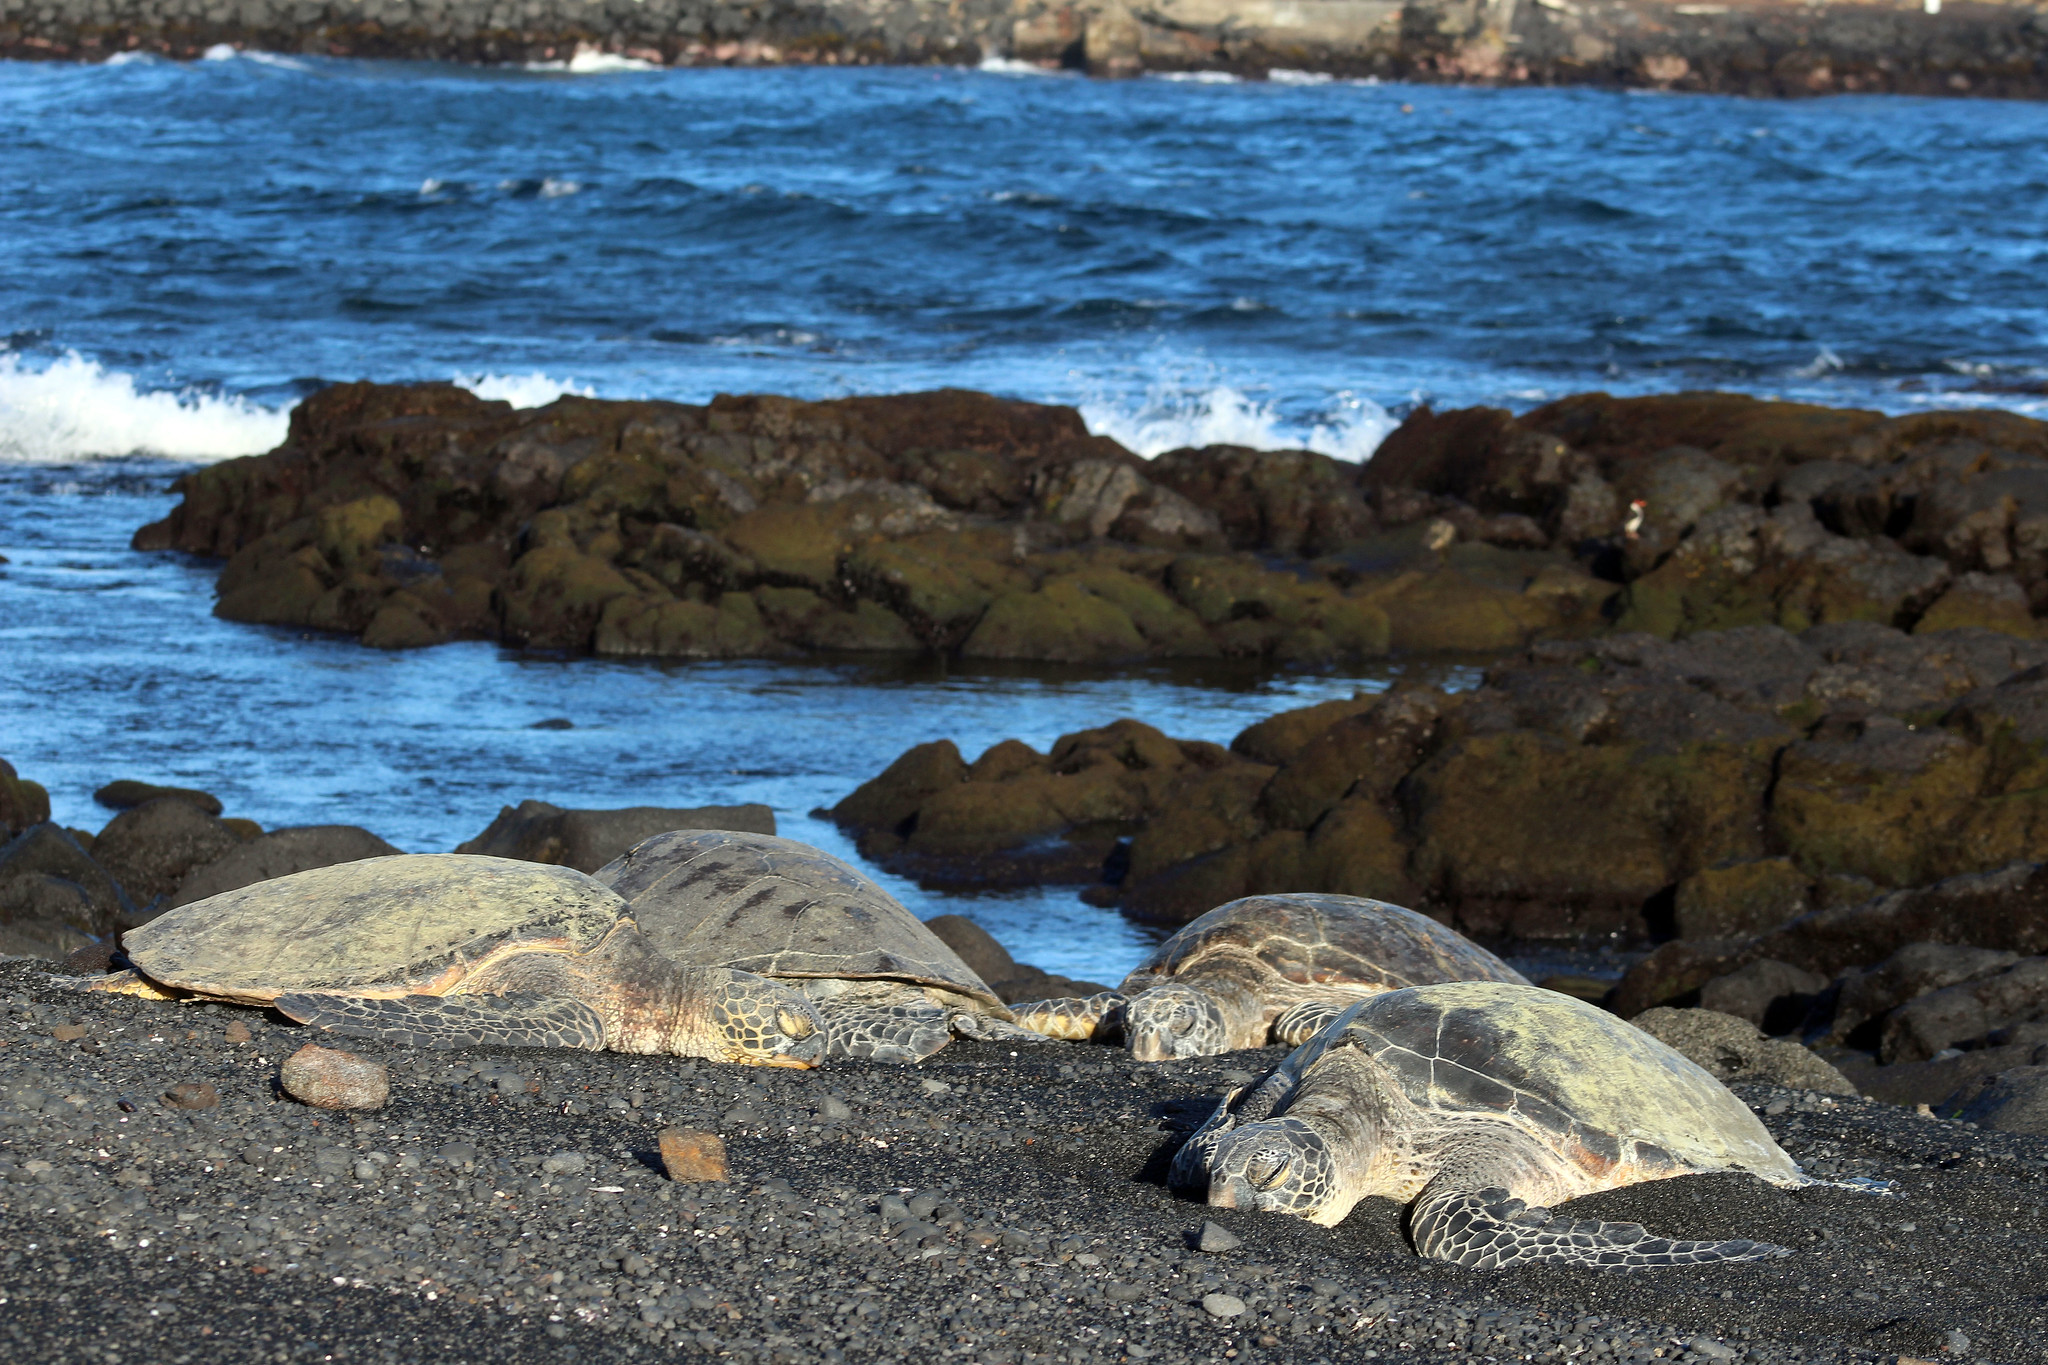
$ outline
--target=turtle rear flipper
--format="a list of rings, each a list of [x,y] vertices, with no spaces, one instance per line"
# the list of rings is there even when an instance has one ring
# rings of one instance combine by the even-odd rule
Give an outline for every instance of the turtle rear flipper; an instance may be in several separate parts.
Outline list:
[[[1117,992],[1102,992],[1088,997],[1061,997],[1012,1006],[1012,1013],[1019,1026],[1052,1039],[1081,1042],[1113,1042],[1120,1039],[1125,998]]]
[[[1427,1186],[1411,1212],[1410,1231],[1420,1255],[1478,1269],[1497,1269],[1536,1262],[1562,1263],[1592,1268],[1636,1269],[1753,1260],[1790,1254],[1786,1249],[1750,1240],[1690,1241],[1657,1237],[1638,1224],[1561,1217],[1509,1195],[1505,1188],[1459,1189],[1440,1175]]]
[[[606,1030],[598,1013],[586,1003],[571,998],[522,995],[448,997],[415,995],[393,998],[374,998],[318,993],[293,993],[277,998],[276,1009],[300,1023],[345,1035],[437,1048],[480,1046],[555,1047],[603,1050]]]

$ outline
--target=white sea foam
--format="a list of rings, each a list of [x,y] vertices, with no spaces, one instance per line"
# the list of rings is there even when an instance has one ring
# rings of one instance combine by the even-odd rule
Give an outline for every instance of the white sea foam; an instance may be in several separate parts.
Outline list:
[[[143,453],[201,462],[263,452],[281,443],[288,427],[287,414],[238,397],[197,393],[138,390],[134,378],[71,353],[42,369],[30,368],[18,356],[0,355],[0,462],[46,463]]]
[[[1333,83],[1334,77],[1329,73],[1292,69],[1276,68],[1269,70],[1267,78],[1271,83],[1286,85],[1319,85]]]
[[[537,197],[545,199],[570,196],[580,192],[581,186],[577,181],[547,177],[542,182],[537,191]]]
[[[524,70],[542,72],[563,72],[580,75],[654,71],[662,69],[660,63],[640,58],[606,52],[587,46],[578,48],[568,60],[535,61],[523,64]]]
[[[1176,71],[1172,72],[1145,72],[1146,78],[1179,83],[1214,84],[1231,84],[1242,83],[1242,78],[1232,73],[1217,71]]]
[[[220,43],[211,46],[202,53],[202,60],[211,62],[232,60],[241,54],[232,44]]]
[[[141,51],[121,51],[110,56],[104,64],[110,67],[137,64],[155,64],[162,60],[156,53]]]
[[[1035,62],[996,54],[988,54],[981,59],[977,69],[985,73],[1016,76],[1068,76],[1076,73],[1057,67],[1046,67]]]
[[[595,397],[595,388],[570,381],[556,379],[538,371],[522,375],[473,374],[455,376],[453,382],[482,398],[504,400],[516,408],[530,408],[542,406],[566,395]]]
[[[1367,459],[1397,423],[1377,402],[1343,394],[1320,422],[1292,422],[1230,385],[1218,385],[1202,392],[1156,389],[1136,407],[1113,400],[1083,402],[1079,410],[1092,433],[1108,436],[1147,458],[1181,447],[1229,444],[1261,449],[1310,449],[1355,463]]]

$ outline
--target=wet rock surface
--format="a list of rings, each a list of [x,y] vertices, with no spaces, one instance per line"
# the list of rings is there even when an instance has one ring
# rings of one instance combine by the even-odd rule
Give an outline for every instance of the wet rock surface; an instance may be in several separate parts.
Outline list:
[[[1376,897],[1427,909],[1482,940],[1649,942],[1678,935],[1690,943],[1750,939],[1798,922],[1802,934],[1862,935],[1835,951],[1762,949],[1734,962],[1703,961],[1682,988],[1635,1005],[1657,1004],[1764,956],[1825,976],[1939,934],[1906,923],[1969,917],[1913,900],[1895,906],[1886,948],[1847,911],[1888,887],[1912,887],[2033,857],[2048,843],[2047,757],[2026,716],[2048,645],[1978,628],[1917,635],[1870,623],[1836,623],[1793,634],[1773,625],[1716,631],[1670,643],[1640,634],[1541,643],[1496,663],[1473,692],[1402,690],[1288,712],[1245,730],[1228,746],[1174,739],[1130,718],[1061,737],[1046,754],[1007,740],[970,762],[946,739],[915,747],[831,810],[870,858],[937,886],[1069,882],[1141,919],[1175,925],[1243,894],[1310,889]],[[2001,924],[2016,912],[1984,909]]]
[[[271,1362],[280,1351],[309,1358],[624,1359],[718,1354],[730,1359],[1212,1360],[1534,1357],[1871,1361],[1936,1356],[1961,1332],[1968,1360],[2035,1360],[2048,1314],[2043,1140],[1800,1091],[1738,1086],[1778,1139],[1817,1175],[1891,1180],[1895,1198],[1824,1186],[1786,1194],[1743,1177],[1690,1177],[1577,1200],[1571,1211],[1702,1236],[1758,1235],[1794,1249],[1783,1260],[1616,1277],[1536,1268],[1497,1275],[1416,1261],[1392,1205],[1370,1200],[1337,1229],[1184,1203],[1157,1183],[1164,1151],[1207,1113],[1230,1071],[1269,1065],[1279,1049],[1148,1067],[1109,1049],[1010,1050],[959,1041],[918,1069],[852,1065],[805,1073],[743,1070],[675,1059],[544,1052],[429,1052],[362,1044],[392,1071],[390,1105],[365,1117],[310,1110],[276,1092],[277,1066],[306,1036],[257,1011],[59,993],[34,964],[0,964],[8,1043],[0,1052],[0,1218],[7,1268],[0,1338],[19,1359],[71,1358],[83,1343],[103,1352]],[[660,1171],[660,1132],[680,1124],[718,1132],[730,1154],[730,1182],[676,1185]],[[216,1085],[221,1104],[195,1112],[147,1102],[167,1072]],[[1241,1242],[1212,1253],[1189,1248],[1208,1222]],[[1212,1295],[1243,1306],[1217,1316]]]

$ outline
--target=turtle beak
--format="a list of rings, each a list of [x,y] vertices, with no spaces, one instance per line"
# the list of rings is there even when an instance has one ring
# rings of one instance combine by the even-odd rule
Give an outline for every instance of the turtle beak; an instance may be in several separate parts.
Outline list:
[[[1241,1198],[1249,1192],[1241,1178],[1235,1177],[1224,1177],[1212,1182],[1208,1202],[1213,1207],[1235,1209],[1248,1206]]]

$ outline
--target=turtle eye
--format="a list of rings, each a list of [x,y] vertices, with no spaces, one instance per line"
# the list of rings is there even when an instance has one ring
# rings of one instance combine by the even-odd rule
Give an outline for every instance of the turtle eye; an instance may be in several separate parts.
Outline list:
[[[1245,1176],[1256,1189],[1270,1190],[1280,1182],[1292,1165],[1292,1153],[1285,1149],[1267,1148],[1256,1153],[1247,1161]]]
[[[786,1007],[779,1007],[777,1011],[777,1023],[782,1033],[787,1037],[800,1040],[810,1037],[816,1030],[814,1023],[804,1015]]]
[[[1186,1035],[1192,1031],[1196,1023],[1196,1017],[1193,1011],[1183,1006],[1175,1009],[1171,1017],[1170,1026],[1173,1033],[1177,1035]]]

